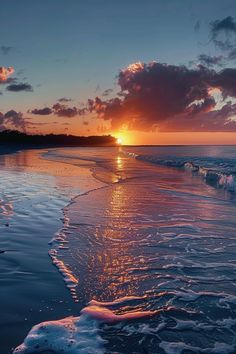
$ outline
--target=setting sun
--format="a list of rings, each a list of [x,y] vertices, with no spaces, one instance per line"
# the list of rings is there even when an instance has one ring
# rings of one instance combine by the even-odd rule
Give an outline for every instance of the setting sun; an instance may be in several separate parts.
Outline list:
[[[118,145],[122,145],[123,141],[121,137],[118,137],[117,139],[117,143]]]

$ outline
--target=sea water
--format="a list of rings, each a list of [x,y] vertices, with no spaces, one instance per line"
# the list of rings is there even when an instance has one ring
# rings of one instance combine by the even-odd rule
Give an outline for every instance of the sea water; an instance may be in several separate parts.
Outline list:
[[[44,159],[66,163],[72,166],[87,164],[93,175],[101,184],[74,198],[64,209],[64,224],[50,242],[49,256],[62,275],[78,311],[71,316],[55,321],[47,321],[34,326],[24,341],[14,352],[22,354],[43,352],[58,353],[165,353],[169,354],[190,353],[236,353],[236,211],[234,181],[236,162],[236,147],[126,147],[122,148],[77,148],[57,149],[44,154]]]

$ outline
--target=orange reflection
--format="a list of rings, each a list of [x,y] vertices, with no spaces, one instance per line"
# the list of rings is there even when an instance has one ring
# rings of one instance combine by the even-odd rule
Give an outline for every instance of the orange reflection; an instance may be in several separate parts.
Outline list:
[[[102,293],[92,294],[90,295],[98,300],[106,300],[110,297],[111,299],[137,294],[138,282],[139,277],[133,272],[133,268],[139,266],[139,260],[135,255],[136,242],[128,241],[135,236],[130,222],[132,214],[132,206],[133,200],[137,194],[135,189],[131,188],[127,188],[127,184],[118,182],[114,183],[104,190],[93,192],[92,202],[89,196],[85,196],[80,201],[80,205],[86,205],[86,209],[90,210],[91,219],[87,219],[87,212],[86,215],[86,222],[90,222],[94,223],[94,228],[86,231],[87,237],[90,231],[98,244],[103,247],[94,247],[88,259],[89,262],[88,267],[91,278],[94,280],[94,274],[96,274],[96,284],[95,286],[98,290],[105,285],[106,291]],[[126,168],[126,159],[118,155],[114,158],[118,171]],[[76,215],[81,215],[80,207],[78,204]],[[88,287],[87,292],[91,291]]]
[[[42,156],[45,152],[46,154],[48,150],[24,150],[17,153],[5,155],[0,156],[0,166],[3,166],[5,170],[21,171],[29,173],[47,174],[56,178],[56,184],[62,188],[66,187],[75,188],[82,190],[90,188],[90,184],[95,188],[101,184],[93,178],[91,173],[89,169],[83,166],[83,161],[77,160],[77,166],[69,163],[56,161],[56,157],[52,160],[48,160]],[[89,164],[86,162],[86,166]],[[91,161],[91,165],[93,164]]]

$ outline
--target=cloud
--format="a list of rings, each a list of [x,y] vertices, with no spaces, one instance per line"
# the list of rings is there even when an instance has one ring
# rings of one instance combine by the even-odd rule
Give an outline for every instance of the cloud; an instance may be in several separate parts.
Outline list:
[[[51,108],[47,107],[40,109],[34,109],[31,111],[29,112],[36,115],[49,115],[53,113],[53,110]]]
[[[236,130],[236,123],[234,122],[229,125],[227,121],[229,115],[217,116],[218,110],[214,111],[216,104],[214,97],[212,95],[212,89],[216,88],[220,90],[224,98],[231,97],[236,97],[236,69],[225,69],[219,72],[205,67],[201,65],[194,69],[190,69],[184,66],[169,65],[164,63],[152,62],[148,64],[137,62],[120,71],[118,78],[118,83],[121,89],[122,96],[118,96],[112,99],[104,100],[99,97],[88,100],[88,110],[97,114],[99,118],[110,121],[112,130],[118,129],[122,127],[137,130],[169,129],[169,131],[180,130],[184,131],[193,127],[200,130],[209,129],[208,118],[212,122],[217,119],[217,124],[213,124],[213,130],[216,129],[223,131],[230,128]],[[234,108],[231,104],[231,115],[234,111]]]
[[[7,92],[8,91],[15,92],[27,91],[25,92],[31,92],[33,91],[33,87],[30,84],[26,83],[14,83],[16,84],[11,84],[6,87]]]
[[[7,68],[2,66],[1,68],[0,66],[0,83],[7,83],[7,81],[8,77],[14,73],[14,68],[12,67],[7,67]]]
[[[61,117],[66,117],[71,118],[77,116],[81,116],[87,114],[88,112],[87,108],[81,108],[73,107],[69,107],[60,103],[57,103],[53,105],[53,113],[58,116]]]
[[[195,32],[199,32],[201,25],[201,24],[199,19],[198,22],[197,20],[194,26],[194,30]]]
[[[3,114],[4,113],[0,113],[0,129],[3,130],[7,129],[7,127],[11,127],[25,131],[26,125],[26,123],[21,112],[16,112],[15,110],[11,110]]]
[[[161,131],[164,132],[174,131],[177,132],[185,131],[212,132],[236,132],[236,121],[230,117],[236,115],[236,104],[232,104],[230,101],[219,110],[214,110],[207,112],[190,117],[186,117],[185,115],[179,115],[178,119],[174,119],[166,120],[161,127]]]
[[[58,102],[68,102],[72,101],[72,99],[64,97],[63,97],[59,99],[58,98]]]
[[[88,113],[88,109],[86,107],[82,108],[73,107],[69,107],[66,105],[60,103],[56,103],[51,107],[53,108],[48,107],[40,108],[36,108],[30,111],[29,112],[36,115],[48,115],[53,114],[58,116],[59,117],[64,117],[71,118],[76,116],[80,116],[84,115]]]
[[[8,77],[11,76],[14,72],[14,68],[12,67],[6,67],[2,66],[1,68],[0,66],[0,84],[6,84],[8,85],[6,88],[7,91],[16,92],[24,91],[31,92],[33,91],[33,87],[28,83],[26,83],[18,82],[18,79],[16,78]]]
[[[218,20],[211,22],[211,31],[213,38],[216,38],[219,33],[222,32],[228,33],[232,32],[236,33],[236,20],[235,22],[232,16],[228,16],[222,20]]]
[[[236,46],[234,49],[230,50],[229,54],[228,55],[228,59],[231,60],[235,60],[236,58]]]
[[[53,109],[55,114],[60,117],[70,117],[68,118],[75,117],[77,114],[78,116],[78,111],[76,107],[68,107],[59,103],[57,103],[53,105]]]
[[[103,92],[102,96],[105,97],[109,96],[113,91],[113,89],[107,89]]]
[[[204,54],[202,54],[198,56],[198,58],[199,62],[203,65],[206,65],[207,67],[211,67],[215,65],[221,65],[224,58],[222,55],[216,56],[211,56]]]
[[[232,68],[227,68],[216,74],[215,73],[214,78],[212,83],[214,86],[215,87],[220,89],[222,93],[224,98],[225,98],[229,97],[227,96],[236,97],[236,69]]]
[[[4,55],[10,54],[9,53],[13,48],[14,47],[2,45],[0,48],[1,53]]]
[[[235,59],[236,55],[236,22],[231,15],[221,20],[217,20],[210,23],[210,31],[211,39],[214,43],[216,47],[217,47],[223,51],[228,52],[228,57],[226,58],[230,60]]]

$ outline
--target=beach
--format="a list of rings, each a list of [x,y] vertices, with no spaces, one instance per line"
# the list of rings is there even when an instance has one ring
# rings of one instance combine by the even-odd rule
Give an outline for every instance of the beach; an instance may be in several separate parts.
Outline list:
[[[0,251],[1,303],[0,342],[1,353],[9,354],[25,340],[15,353],[102,353],[235,353],[236,307],[235,284],[235,246],[236,210],[234,186],[235,147],[175,148],[116,147],[112,148],[64,148],[21,151],[13,154],[0,156],[1,176]],[[38,326],[30,333],[33,325]]]
[[[75,305],[64,285],[63,280],[57,270],[52,264],[48,255],[49,243],[56,231],[63,226],[63,214],[62,210],[70,201],[72,197],[86,190],[86,182],[82,182],[89,173],[82,168],[74,167],[68,169],[68,165],[41,161],[41,155],[45,150],[25,150],[0,157],[1,173],[1,195],[0,199],[1,215],[1,234],[0,249],[5,252],[0,254],[1,282],[1,328],[0,343],[1,353],[12,353],[13,348],[20,343],[32,325],[44,320],[48,317],[54,319],[71,314],[75,309]],[[81,175],[79,185],[74,178]]]

